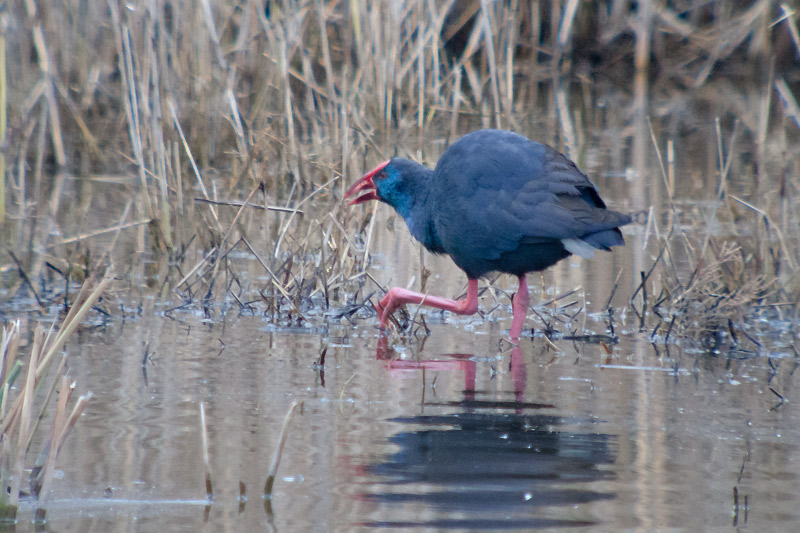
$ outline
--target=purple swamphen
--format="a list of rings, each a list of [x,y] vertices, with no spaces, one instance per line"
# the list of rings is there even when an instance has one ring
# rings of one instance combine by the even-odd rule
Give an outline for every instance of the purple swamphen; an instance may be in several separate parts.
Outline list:
[[[381,327],[385,325],[392,312],[405,303],[421,303],[463,315],[474,314],[478,307],[478,278],[493,271],[512,274],[519,278],[519,288],[512,301],[513,315],[510,338],[518,342],[530,300],[525,273],[543,270],[571,254],[590,258],[596,249],[609,250],[612,245],[625,245],[619,227],[631,222],[630,216],[607,209],[594,184],[567,157],[550,147],[509,131],[487,129],[469,133],[451,145],[440,158],[434,170],[412,161],[397,157],[382,163],[365,175],[346,192],[345,198],[358,194],[350,205],[377,199],[392,206],[405,220],[412,235],[433,253],[448,255],[468,276],[467,298],[456,301],[393,287],[377,305]]]

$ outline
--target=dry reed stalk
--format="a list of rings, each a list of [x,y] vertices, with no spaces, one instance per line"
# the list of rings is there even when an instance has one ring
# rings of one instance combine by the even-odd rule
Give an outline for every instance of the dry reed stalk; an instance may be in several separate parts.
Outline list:
[[[51,139],[57,162],[60,167],[66,166],[67,158],[64,146],[59,112],[55,95],[54,79],[58,77],[50,58],[41,22],[37,14],[38,9],[34,0],[25,0],[25,6],[28,17],[33,21],[32,30],[32,39],[35,47],[44,86],[44,94],[47,102],[48,118],[51,125],[50,129]]]
[[[334,127],[337,114],[334,105],[334,100],[336,93],[335,82],[336,76],[331,57],[327,26],[328,20],[328,13],[321,0],[315,0],[314,5],[319,27],[319,35],[322,54],[322,63],[325,70],[325,80],[327,87],[328,101],[328,105],[325,110],[328,126],[328,130],[334,133],[334,142],[337,142],[338,131]],[[290,123],[290,132],[293,133],[293,125]]]
[[[643,0],[640,4],[638,10],[638,16],[636,19],[635,34],[636,38],[635,42],[634,63],[637,73],[641,75],[646,72],[649,66],[651,41],[652,41],[653,19],[653,6],[654,2],[651,0]]]
[[[173,290],[177,291],[183,285],[212,259],[216,255],[218,254],[218,247],[213,247],[205,254],[203,258],[194,265],[175,286]]]
[[[25,453],[29,436],[37,364],[43,347],[43,332],[40,328],[35,334],[25,382],[19,397],[19,424],[12,427],[12,431],[6,430],[5,422],[2,433],[4,440],[16,434],[17,439],[15,455],[12,460],[12,464],[8,466],[11,472],[8,494],[8,503],[13,506],[17,505],[21,488],[21,483]],[[4,456],[3,468],[6,468]],[[3,490],[3,497],[7,492]]]
[[[518,23],[514,23],[520,9],[519,0],[513,0],[506,8],[506,16],[502,28],[504,37],[501,42],[504,42],[503,51],[504,59],[503,63],[505,71],[504,82],[505,86],[502,92],[505,97],[503,103],[503,111],[505,115],[515,125],[515,129],[520,129],[516,123],[514,111],[514,85],[515,63],[516,51],[519,44],[518,37],[520,28]]]
[[[139,99],[136,88],[136,78],[134,70],[134,54],[132,50],[131,37],[129,29],[120,19],[118,11],[114,2],[108,1],[111,9],[114,30],[117,37],[117,48],[119,52],[119,69],[122,81],[124,95],[123,102],[127,120],[129,137],[137,166],[140,183],[140,190],[141,198],[139,207],[147,218],[154,218],[146,175],[145,155],[140,122],[140,112]]]
[[[719,247],[714,242],[709,248],[710,253],[705,256],[702,268],[698,268],[693,276],[685,286],[680,287],[670,298],[670,311],[677,325],[675,329],[683,334],[706,340],[731,320],[741,322],[747,309],[753,301],[762,298],[770,288],[770,284],[760,276],[743,276],[746,266],[744,256],[740,248],[731,243],[722,243]]]
[[[205,412],[204,403],[200,401],[200,413],[201,435],[201,443],[204,466],[206,496],[208,501],[210,502],[214,499],[211,475],[210,460],[208,445],[208,436]]]
[[[0,146],[6,146],[7,126],[7,88],[6,49],[6,40],[5,35],[8,22],[6,13],[0,16]],[[0,227],[5,222],[6,212],[6,155],[4,149],[0,155]]]
[[[168,173],[168,156],[162,126],[164,119],[161,105],[162,99],[160,92],[160,74],[158,58],[151,39],[146,40],[147,54],[151,66],[150,75],[152,90],[152,109],[147,108],[149,112],[148,123],[151,148],[151,164],[154,168],[155,177],[158,187],[158,194],[154,195],[158,206],[153,210],[158,214],[157,221],[164,247],[168,250],[172,250],[174,246],[171,222],[171,204],[169,200]],[[155,29],[151,28],[150,32],[155,33]],[[151,18],[150,25],[154,24]]]
[[[51,481],[53,472],[55,465],[58,437],[63,428],[67,407],[72,391],[69,380],[68,375],[61,375],[60,386],[60,391],[48,443],[45,444],[45,448],[50,448],[53,453],[47,453],[43,468],[41,471],[41,481],[32,482],[32,494],[39,496],[40,494],[46,495]],[[38,477],[38,473],[35,468],[32,472],[31,477]],[[40,503],[45,499],[40,498]]]
[[[241,208],[244,207],[250,208],[258,210],[263,210],[279,212],[303,214],[303,210],[280,206],[256,204],[245,201],[233,201],[209,200],[202,198],[194,198],[194,202],[208,203],[217,206],[225,206]]]
[[[278,442],[272,460],[264,488],[263,494],[265,498],[271,498],[276,475],[288,435],[288,428],[295,411],[298,405],[298,401],[293,401],[286,415],[278,438]]]
[[[209,195],[201,174],[181,126],[172,100],[168,100],[167,104],[175,127],[188,158],[195,176],[196,180],[205,199],[210,200]],[[214,220],[216,231],[221,231],[219,219],[213,205],[208,206]]]
[[[74,237],[66,238],[60,241],[53,243],[47,245],[47,248],[52,248],[57,246],[61,246],[73,243],[78,242],[109,233],[120,232],[121,230],[146,224],[152,223],[152,219],[145,219],[126,223],[119,223],[114,226],[85,233]]]
[[[40,422],[44,419],[52,397],[56,390],[59,383],[58,379],[54,380],[43,402],[38,415],[31,431],[30,432],[28,441],[26,445],[26,454],[30,447],[32,442],[32,438],[38,427]],[[66,355],[62,355],[61,361],[57,370],[55,373],[58,376],[65,376],[66,359],[67,361]],[[42,464],[37,461],[37,465]],[[37,385],[37,392],[38,390],[38,384]],[[47,342],[47,337],[45,342]]]
[[[562,84],[559,84],[555,91],[556,107],[560,123],[566,155],[574,159],[577,159],[579,151],[572,114],[571,114],[566,93]]]
[[[329,180],[316,188],[296,204],[295,208],[283,210],[291,214],[289,216],[282,226],[275,244],[273,255],[274,258],[277,258],[279,254],[281,245],[292,221],[295,214],[303,214],[303,212],[300,208],[319,193],[327,189],[332,183],[341,178],[338,176]]]
[[[247,240],[243,236],[242,240],[246,246],[261,265],[270,276],[272,280],[272,284],[287,300],[292,306],[296,314],[305,321],[308,321],[297,305],[296,300],[288,293],[272,270],[261,258],[258,253],[254,250]]]
[[[795,18],[797,11],[791,10],[789,6],[785,3],[781,3],[781,8],[783,15],[780,20],[785,20],[789,28],[793,43],[794,44],[798,59],[800,59],[800,31],[798,31],[798,27]]]
[[[766,212],[734,195],[729,195],[732,199],[751,210],[760,215],[768,228],[775,231],[783,253],[783,255],[788,264],[789,270],[794,271],[797,267],[797,263],[794,254],[791,253],[788,245],[783,233],[781,231],[779,226],[774,223]]]
[[[67,315],[62,322],[61,327],[54,337],[48,334],[45,340],[43,330],[37,330],[34,343],[36,357],[32,357],[36,364],[29,363],[29,372],[33,371],[36,385],[47,371],[54,357],[60,352],[67,340],[82,321],[85,316],[113,279],[109,275],[94,286],[94,280],[87,280],[82,287]],[[24,428],[29,421],[25,421],[25,395],[21,394],[15,400],[2,422],[2,435],[14,433],[21,424]],[[42,339],[37,345],[37,341],[40,335]]]
[[[234,229],[237,222],[252,198],[259,189],[262,188],[262,184],[258,183],[251,191],[245,200],[243,204],[237,211],[227,230],[219,241],[218,246],[219,248],[223,248]],[[214,264],[214,268],[211,277],[212,281],[216,278],[221,261],[217,260]]]
[[[664,159],[651,121],[648,117],[648,127],[653,145],[659,165],[660,173],[667,192],[667,199],[670,210],[670,214],[667,227],[663,232],[670,236],[673,232],[675,219],[677,215],[677,210],[674,199],[675,184],[674,183],[674,152],[672,140],[668,140],[667,149],[667,163],[665,168]],[[646,232],[650,230],[651,226],[658,231],[657,223],[653,216],[653,206],[651,206],[648,213]],[[669,240],[665,240],[665,246],[667,253],[671,255]],[[646,233],[643,245],[647,244],[647,233]],[[681,231],[681,235],[685,240],[685,235]]]
[[[20,320],[16,320],[4,325],[2,332],[2,338],[0,338],[0,383],[4,384],[10,381],[11,372],[17,362],[17,353],[19,346]]]
[[[775,88],[779,95],[784,106],[784,112],[794,121],[798,128],[800,128],[800,108],[792,92],[783,77],[775,82]]]
[[[499,88],[498,70],[493,37],[492,18],[488,3],[488,0],[481,0],[481,9],[480,24],[483,35],[486,54],[489,67],[489,80],[494,110],[494,120],[496,128],[502,128],[502,119]]]

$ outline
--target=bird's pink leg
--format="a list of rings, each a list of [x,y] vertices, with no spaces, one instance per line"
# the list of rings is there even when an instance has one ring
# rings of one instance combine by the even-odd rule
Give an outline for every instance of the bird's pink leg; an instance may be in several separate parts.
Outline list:
[[[519,276],[519,285],[518,290],[512,301],[513,317],[510,332],[510,337],[512,342],[517,343],[519,339],[526,316],[530,299],[529,292],[525,275]]]
[[[468,279],[468,289],[466,298],[457,301],[435,296],[430,296],[396,287],[389,290],[385,297],[381,299],[376,308],[378,312],[381,327],[385,326],[388,319],[395,310],[402,305],[408,303],[422,304],[453,312],[462,315],[470,315],[477,312],[478,306],[477,292],[478,284],[477,279]]]

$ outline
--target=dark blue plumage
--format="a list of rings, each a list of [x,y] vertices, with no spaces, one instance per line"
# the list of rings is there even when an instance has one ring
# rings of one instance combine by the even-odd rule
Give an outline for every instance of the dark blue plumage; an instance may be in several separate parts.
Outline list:
[[[563,241],[569,239],[582,241],[592,248],[608,250],[610,246],[625,244],[618,227],[630,222],[630,217],[607,209],[591,181],[567,158],[552,148],[512,132],[499,130],[480,130],[464,136],[447,149],[433,170],[403,158],[393,158],[373,180],[379,199],[392,206],[406,221],[412,235],[433,253],[447,253],[472,279],[496,271],[517,275],[545,269],[571,253]]]
[[[625,244],[619,227],[632,222],[629,216],[607,209],[593,183],[567,158],[552,148],[512,132],[500,130],[480,130],[463,136],[446,150],[433,170],[407,159],[393,158],[366,175],[348,191],[347,196],[364,192],[350,203],[376,199],[391,205],[405,220],[412,235],[433,253],[447,253],[472,281],[492,271],[503,272],[519,276],[522,289],[525,273],[544,269],[573,253],[589,258],[595,249],[608,250],[612,246]],[[393,299],[403,302],[415,301],[406,293]],[[457,302],[444,301],[444,308],[461,312],[451,306]]]

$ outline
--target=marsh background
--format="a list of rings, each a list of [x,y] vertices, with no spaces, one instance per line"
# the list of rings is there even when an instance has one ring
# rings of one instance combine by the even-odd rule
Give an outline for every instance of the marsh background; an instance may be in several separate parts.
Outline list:
[[[70,382],[79,396],[93,391],[51,465],[39,502],[22,497],[18,529],[28,528],[36,506],[47,510],[45,528],[95,530],[351,529],[355,527],[486,528],[576,527],[785,529],[798,520],[798,415],[791,400],[798,355],[800,128],[800,45],[797,4],[768,1],[284,1],[27,2],[4,2],[0,14],[0,142],[0,316],[5,323],[2,476],[13,506],[53,428],[61,428],[56,401]],[[391,284],[456,297],[467,281],[448,260],[424,253],[386,206],[345,207],[341,193],[362,173],[393,154],[433,165],[452,140],[479,127],[509,128],[562,150],[591,176],[613,208],[634,214],[637,223],[624,229],[628,246],[592,260],[568,259],[541,275],[532,275],[531,331],[516,351],[505,343],[515,282],[499,276],[482,282],[481,315],[465,318],[412,309],[382,343],[370,304]],[[259,499],[284,416],[291,402],[298,401],[272,498]],[[199,403],[205,407],[214,502],[206,500]],[[51,326],[70,333],[64,351],[33,332]],[[30,356],[47,345],[58,363],[30,373]],[[98,300],[78,291],[83,284],[104,290]],[[80,328],[66,312],[81,307]]]

